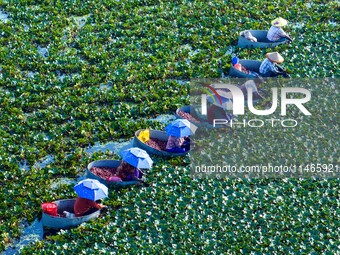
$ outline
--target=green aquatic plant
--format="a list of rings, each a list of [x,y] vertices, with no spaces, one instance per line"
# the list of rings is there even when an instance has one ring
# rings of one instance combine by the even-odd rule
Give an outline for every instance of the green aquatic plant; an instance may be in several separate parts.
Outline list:
[[[272,19],[279,15],[289,20],[287,30],[295,40],[291,44],[272,49],[280,52],[285,58],[284,66],[292,71],[292,78],[339,77],[339,29],[337,11],[338,1],[289,1],[277,3],[255,0],[246,3],[238,1],[179,1],[169,2],[145,0],[123,1],[58,1],[53,5],[41,1],[25,0],[21,1],[0,1],[1,10],[10,13],[7,23],[0,21],[0,109],[0,186],[2,191],[0,195],[0,251],[16,242],[22,232],[22,222],[32,222],[41,215],[40,203],[74,196],[71,183],[66,183],[53,190],[51,184],[63,177],[75,180],[84,174],[87,164],[94,160],[121,157],[109,151],[88,154],[84,151],[93,144],[132,139],[136,130],[143,128],[163,129],[166,124],[149,120],[161,114],[173,114],[178,107],[189,104],[189,80],[196,78],[221,78],[221,71],[228,75],[232,55],[244,59],[262,60],[268,50],[236,48],[236,43],[239,32],[246,29],[268,29]],[[149,187],[132,188],[111,192],[105,203],[111,208],[98,220],[71,230],[66,230],[22,248],[22,254],[68,253],[91,254],[158,254],[201,254],[208,250],[213,254],[284,253],[333,254],[339,251],[339,179],[318,180],[308,179],[221,179],[192,178],[189,167],[193,155],[167,160],[156,158],[154,168],[148,172]],[[252,141],[246,130],[239,129],[221,134],[210,134],[225,140],[222,156],[228,155],[230,162],[275,162],[284,164],[293,160],[297,164],[316,161],[321,158],[338,165],[338,118],[336,108],[337,84],[327,83],[311,88],[318,103],[308,105],[313,113],[310,119],[311,127],[301,127],[294,132],[289,130],[274,132],[266,129],[255,132]],[[38,48],[48,48],[48,55],[40,56]],[[271,100],[267,99],[258,105],[262,109],[268,106]],[[201,154],[202,163],[211,160],[208,154]],[[41,167],[41,161],[50,156],[54,158]],[[264,146],[265,142],[274,141],[272,147]],[[204,141],[199,141],[198,146],[205,146]],[[298,112],[292,111],[293,116],[298,118]],[[307,134],[316,140],[306,139]],[[290,146],[287,141],[296,141]],[[308,150],[318,152],[312,155]]]

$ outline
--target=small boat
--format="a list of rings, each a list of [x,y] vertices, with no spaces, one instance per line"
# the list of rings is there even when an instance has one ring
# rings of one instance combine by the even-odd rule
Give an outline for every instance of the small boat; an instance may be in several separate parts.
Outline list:
[[[228,125],[226,124],[222,125],[222,124],[214,126],[208,122],[208,119],[206,115],[202,115],[198,113],[200,106],[196,106],[186,105],[181,107],[176,110],[176,117],[184,119],[184,118],[180,112],[183,112],[190,115],[190,116],[194,118],[194,120],[192,119],[188,119],[188,120],[199,128],[205,128],[212,129],[221,128],[225,128],[230,127],[228,123]]]
[[[75,227],[81,224],[81,223],[89,221],[96,218],[100,215],[100,210],[98,210],[90,214],[79,217],[69,218],[57,216],[53,216],[48,214],[43,211],[42,214],[42,223],[43,227],[59,229],[65,229]],[[69,199],[59,200],[52,202],[57,205],[57,211],[59,215],[62,215],[64,211],[66,211],[70,213],[74,213],[74,204],[76,200],[75,198],[73,199]]]
[[[259,69],[262,62],[257,60],[241,60],[238,62],[248,70],[253,72],[248,74],[247,73],[240,71],[239,70],[232,66],[231,66],[230,70],[229,75],[233,77],[244,78],[254,78],[258,77],[259,73]],[[253,73],[254,72],[256,73]]]
[[[241,35],[244,31],[241,32],[238,39],[238,46],[241,48],[273,48],[280,45],[285,44],[289,42],[289,40],[287,39],[277,42],[272,42],[267,39],[267,30],[246,30],[249,31],[256,39],[257,37],[257,42],[253,42],[247,39]]]
[[[198,112],[198,106],[196,107],[188,105],[186,105],[181,107],[176,110],[176,116],[177,118],[186,119],[198,127],[206,127],[207,121],[207,117],[202,115],[200,116]],[[186,115],[186,117],[180,116],[183,115],[179,112],[185,113]]]
[[[140,182],[138,181],[128,181],[116,182],[108,181],[95,174],[91,172],[91,168],[94,167],[101,167],[118,168],[122,161],[118,160],[98,160],[92,162],[88,164],[86,172],[86,177],[91,179],[95,179],[107,186],[107,187],[112,188],[120,188],[138,184]]]
[[[157,155],[165,157],[171,157],[184,156],[190,152],[188,151],[177,153],[170,152],[163,150],[158,150],[150,146],[138,139],[139,134],[143,130],[138,130],[135,132],[135,136],[133,141],[133,145],[140,148],[144,150],[148,153],[150,154]],[[164,142],[167,142],[169,136],[168,136],[166,132],[157,130],[150,130],[150,138],[157,139],[158,139]]]

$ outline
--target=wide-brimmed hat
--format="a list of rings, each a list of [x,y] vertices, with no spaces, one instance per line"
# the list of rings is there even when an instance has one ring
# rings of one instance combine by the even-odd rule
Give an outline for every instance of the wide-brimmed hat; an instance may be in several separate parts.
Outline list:
[[[280,63],[284,62],[284,58],[277,52],[269,52],[271,53],[267,53],[266,56],[269,60],[276,63]]]
[[[280,17],[275,19],[270,23],[274,26],[279,27],[281,27],[287,25],[288,21],[287,20]]]

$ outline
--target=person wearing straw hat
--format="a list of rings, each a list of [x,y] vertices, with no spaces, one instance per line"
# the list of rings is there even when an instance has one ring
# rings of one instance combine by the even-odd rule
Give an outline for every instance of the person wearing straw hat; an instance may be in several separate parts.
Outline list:
[[[286,34],[282,28],[283,26],[287,25],[288,21],[280,17],[275,19],[271,22],[272,25],[269,30],[267,34],[267,39],[270,41],[275,42],[284,40],[288,40],[291,42],[293,39]]]
[[[264,77],[278,77],[276,76],[281,75],[286,76],[287,75],[283,68],[278,65],[279,64],[283,62],[284,62],[284,58],[277,52],[271,52],[266,54],[266,58],[261,64],[259,70],[261,76]]]

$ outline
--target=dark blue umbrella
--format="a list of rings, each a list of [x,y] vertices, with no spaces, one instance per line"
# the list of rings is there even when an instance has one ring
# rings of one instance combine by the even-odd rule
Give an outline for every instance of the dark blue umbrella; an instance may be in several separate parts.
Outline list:
[[[189,136],[193,134],[196,131],[197,127],[185,119],[177,119],[170,124],[165,127],[166,133],[170,136],[180,137]]]
[[[93,201],[104,198],[108,196],[108,188],[97,180],[93,179],[86,179],[81,181],[76,185],[74,186],[74,190],[75,190],[79,197],[88,199]]]
[[[148,169],[152,167],[153,162],[147,152],[139,148],[135,147],[128,149],[121,152],[122,158],[125,161],[131,165],[137,168],[141,168]]]

